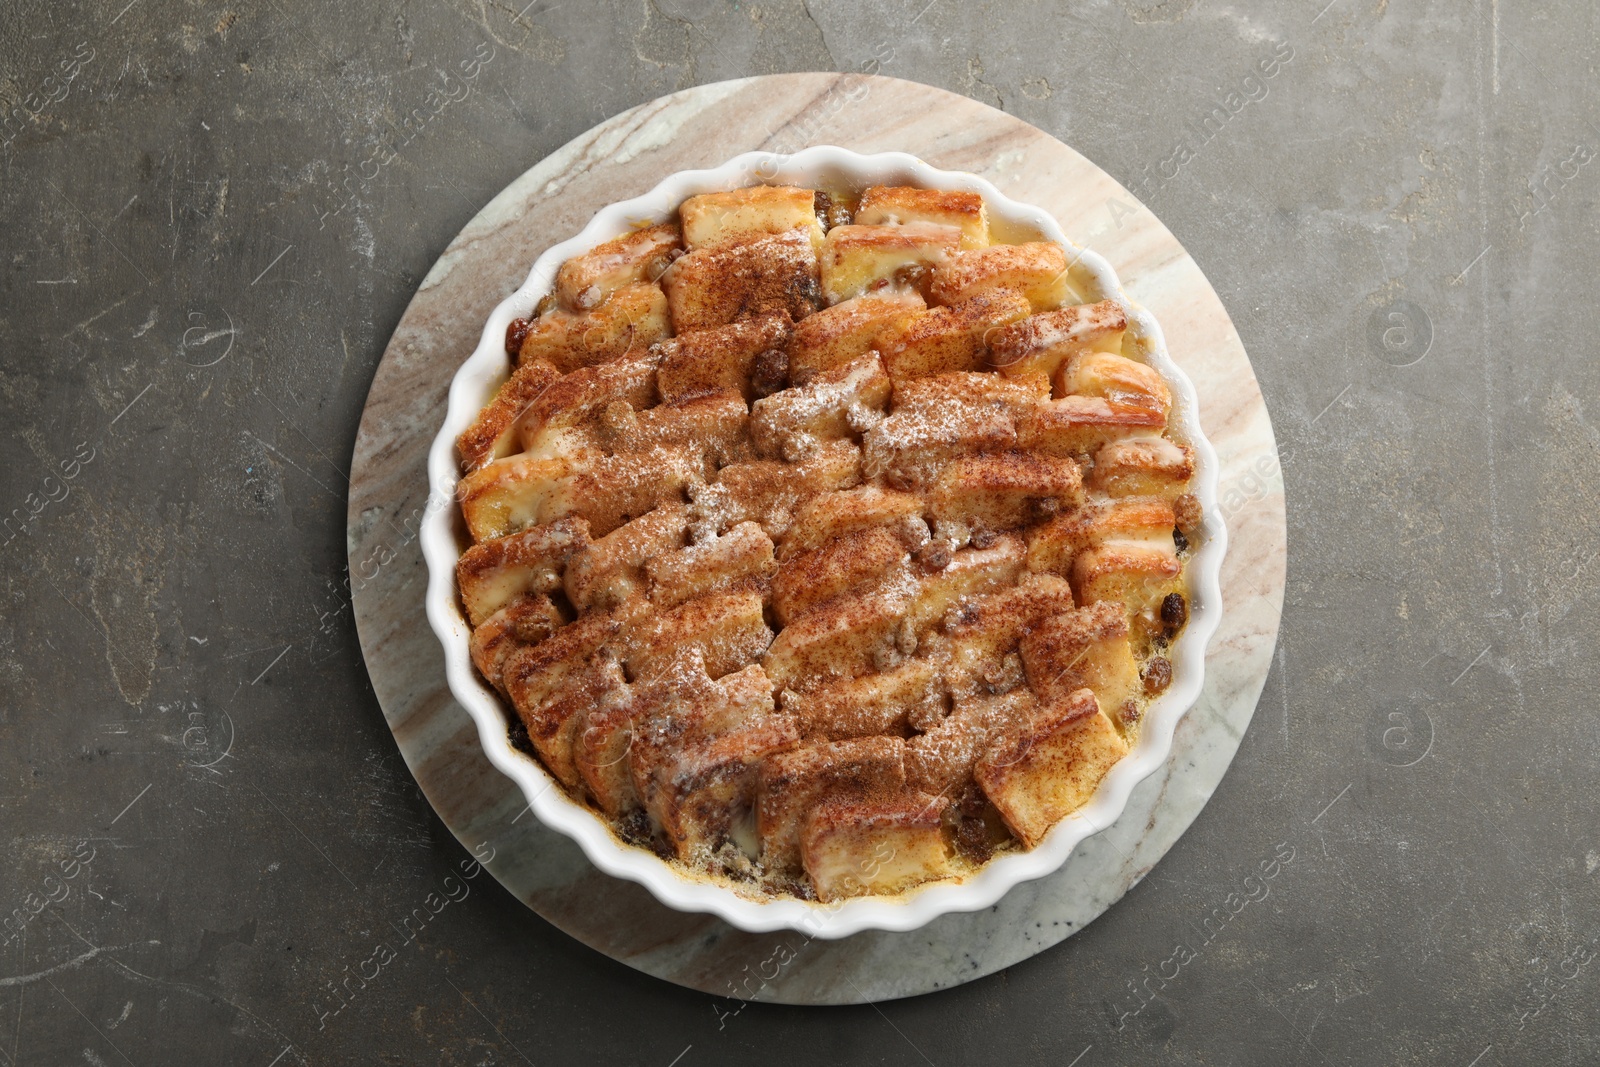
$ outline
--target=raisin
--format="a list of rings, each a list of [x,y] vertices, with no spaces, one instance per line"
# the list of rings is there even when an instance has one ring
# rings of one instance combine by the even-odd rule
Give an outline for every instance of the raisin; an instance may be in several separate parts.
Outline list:
[[[1183,552],[1189,548],[1189,541],[1181,529],[1175,527],[1173,533],[1173,538],[1176,551]]]
[[[788,372],[788,357],[785,351],[776,348],[767,350],[757,355],[752,371],[751,382],[752,388],[758,398],[768,396],[784,388],[787,384]]]
[[[956,834],[958,848],[968,859],[977,864],[987,863],[993,853],[988,838],[987,827],[981,818],[964,818],[958,824]]]
[[[825,191],[817,190],[814,194],[814,210],[819,223],[826,231],[830,226],[830,221],[834,207],[834,203],[831,197]]]
[[[929,268],[923,264],[907,264],[895,270],[893,276],[895,283],[903,287],[913,288],[921,291],[925,289],[930,275]]]
[[[514,357],[519,355],[523,343],[532,325],[530,320],[515,317],[507,327],[505,345],[508,354]]]
[[[1170,661],[1163,657],[1154,657],[1146,665],[1143,672],[1143,688],[1147,694],[1154,695],[1164,691],[1170,685],[1172,673],[1172,666]]]
[[[981,529],[973,532],[971,538],[971,545],[980,550],[992,547],[997,541],[999,536],[996,532],[986,529]]]
[[[1174,633],[1186,623],[1188,612],[1186,601],[1181,593],[1171,593],[1164,598],[1161,605],[1160,614],[1169,636]]]
[[[1035,498],[1031,503],[1035,518],[1042,520],[1047,520],[1054,517],[1060,511],[1060,502],[1058,498]]]
[[[937,541],[930,541],[916,551],[915,558],[919,566],[928,571],[941,571],[948,567],[952,560],[952,554],[949,548],[945,543]]]

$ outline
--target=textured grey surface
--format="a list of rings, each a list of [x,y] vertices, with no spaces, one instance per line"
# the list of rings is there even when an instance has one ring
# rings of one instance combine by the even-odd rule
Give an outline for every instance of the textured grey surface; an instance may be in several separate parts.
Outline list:
[[[1591,619],[1597,587],[1595,394],[1596,12],[1589,4],[1116,1],[1098,4],[537,2],[243,3],[155,0],[34,4],[0,4],[0,519],[0,912],[0,1064],[577,1063],[775,1063],[1588,1064],[1600,1061],[1600,832]],[[534,161],[610,113],[693,83],[781,70],[861,68],[876,57],[880,72],[965,92],[1055,133],[1144,196],[1210,274],[1254,358],[1283,446],[1290,507],[1290,580],[1277,667],[1229,777],[1189,833],[1139,887],[1079,936],[1003,974],[910,1002],[825,1010],[736,1005],[662,984],[575,945],[481,877],[450,901],[443,880],[466,858],[414,788],[371,696],[350,620],[344,570],[345,473],[358,415],[382,345],[430,262],[481,204]],[[368,979],[342,1008],[331,987],[359,971]],[[430,903],[438,914],[403,941],[403,918]]]

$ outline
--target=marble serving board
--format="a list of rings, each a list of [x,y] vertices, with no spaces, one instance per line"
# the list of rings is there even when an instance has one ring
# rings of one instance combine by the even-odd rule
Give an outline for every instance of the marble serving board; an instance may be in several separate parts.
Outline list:
[[[1216,293],[1173,235],[1135,197],[1075,151],[1030,125],[983,104],[924,85],[881,77],[816,73],[760,77],[700,86],[638,106],[593,128],[532,167],[487,205],[447,248],[422,283],[385,350],[367,400],[354,451],[348,515],[348,546],[355,619],[372,684],[402,755],[439,816],[505,887],[545,919],[599,952],[657,977],[722,997],[806,1004],[833,1004],[906,997],[967,982],[1049,949],[1110,907],[1152,868],[1197,815],[1227,770],[1268,674],[1280,617],[1287,554],[1284,504],[1273,431],[1247,355]],[[944,168],[981,174],[1010,196],[1053,212],[1070,239],[1110,260],[1130,297],[1150,310],[1162,325],[1173,357],[1198,387],[1202,427],[1220,455],[1220,502],[1231,540],[1223,570],[1224,618],[1208,652],[1204,695],[1179,724],[1167,764],[1135,789],[1120,820],[1083,843],[1055,875],[1016,887],[992,910],[945,916],[912,933],[864,933],[838,941],[809,940],[793,931],[753,936],[709,916],[671,911],[638,886],[598,872],[568,839],[540,825],[517,788],[485,760],[473,722],[446,689],[440,648],[423,615],[426,572],[415,533],[429,502],[425,455],[442,421],[448,383],[477,343],[489,310],[518,287],[541,250],[577,232],[600,206],[640,194],[674,171],[713,166],[750,149],[789,152],[822,142],[865,152],[901,150]]]

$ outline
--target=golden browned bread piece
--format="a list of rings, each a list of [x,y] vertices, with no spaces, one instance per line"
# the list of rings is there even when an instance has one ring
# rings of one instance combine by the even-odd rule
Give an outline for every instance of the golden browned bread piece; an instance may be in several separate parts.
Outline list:
[[[582,518],[567,518],[505,537],[476,544],[466,550],[457,563],[456,576],[469,621],[475,626],[516,597],[524,593],[551,593],[561,588],[563,571],[568,560],[590,544],[588,524]]]
[[[956,252],[961,236],[955,227],[927,223],[889,226],[843,225],[829,229],[824,240],[819,259],[823,294],[831,305],[887,287],[911,287],[919,277],[944,263]]]
[[[799,230],[815,245],[822,240],[822,229],[815,209],[816,193],[811,189],[775,186],[757,186],[690,197],[680,207],[684,238],[692,250]]]
[[[905,787],[904,744],[898,737],[873,737],[831,742],[814,742],[763,759],[757,791],[757,826],[763,846],[763,860],[777,869],[797,865],[800,859],[800,837],[804,817],[817,802],[827,796],[881,797],[899,794]]]
[[[980,195],[969,191],[925,189],[901,186],[876,186],[867,189],[862,195],[854,217],[858,224],[876,226],[924,222],[956,227],[961,233],[960,246],[962,250],[986,247],[989,243],[989,232],[985,205]]]
[[[1009,828],[1027,848],[1035,847],[1055,824],[1088,801],[1106,772],[1130,750],[1115,726],[1097,706],[1093,692],[1082,690],[1071,697],[1041,706],[1020,731],[1003,735],[987,750],[976,766],[976,777],[991,802],[997,807]]]
[[[457,439],[458,454],[463,467],[472,470],[515,453],[518,443],[517,431],[520,422],[561,375],[549,361],[537,359],[521,363],[469,426]]]
[[[641,352],[669,333],[668,302],[660,287],[652,283],[634,283],[618,289],[592,310],[575,312],[560,308],[549,311],[531,323],[520,350],[521,361],[545,360],[564,373],[583,367],[610,362],[633,352]]]
[[[806,815],[801,832],[802,864],[821,901],[828,902],[866,894],[892,894],[920,883],[950,875],[950,848],[943,831],[943,815],[950,802],[947,798],[915,792],[862,799],[848,795],[826,798]]]
[[[1055,308],[1071,295],[1067,258],[1061,246],[1051,242],[1032,242],[1018,245],[1000,245],[959,253],[940,263],[933,271],[930,295],[936,302],[955,305],[982,294],[1002,290],[1022,294],[1035,310]]]
[[[1115,301],[1107,300],[1091,304],[1076,305],[1039,313],[996,331],[990,338],[993,366],[1004,375],[1013,376],[1041,373],[1051,376],[1073,355],[1087,351],[1119,352],[1127,323],[1123,310]],[[1063,394],[1077,391],[1063,388]]]
[[[806,230],[794,229],[742,242],[695,249],[676,260],[660,280],[666,294],[672,322],[679,334],[722,326],[739,319],[782,313],[797,321],[817,309],[822,303],[816,252]]]
[[[796,324],[788,346],[788,372],[791,383],[801,386],[817,374],[856,361],[874,349],[880,336],[902,325],[915,314],[927,309],[922,297],[915,291],[885,290],[841,302],[802,319]]]
[[[1031,306],[1027,297],[1013,290],[997,288],[947,306],[932,307],[912,317],[902,326],[879,338],[880,349],[890,376],[896,380],[959,371],[983,370],[991,363],[987,339],[992,330],[1020,320],[1030,312]]]
[[[1078,302],[1067,251],[1051,243],[994,244],[982,197],[966,191],[875,186],[860,195],[763,185],[690,197],[678,210],[563,263],[544,314],[507,330],[508,378],[456,443],[463,473],[456,492],[471,541],[456,570],[473,665],[503,696],[538,760],[570,796],[605,817],[621,839],[756,897],[791,894],[829,904],[971,874],[997,853],[1033,847],[1084,802],[1137,739],[1144,706],[1171,682],[1170,647],[1189,617],[1183,562],[1205,519],[1192,490],[1195,452],[1167,431],[1174,398],[1119,301]]]
[[[598,307],[619,289],[638,282],[654,282],[666,268],[682,244],[679,228],[674,224],[662,224],[634,230],[564,262],[557,272],[556,289],[561,306],[572,311],[589,311]]]
[[[787,312],[779,312],[683,335],[661,345],[662,360],[658,373],[658,386],[663,402],[676,402],[719,391],[729,391],[750,400],[752,394],[751,377],[758,357],[766,351],[780,351],[788,341],[791,325]]]

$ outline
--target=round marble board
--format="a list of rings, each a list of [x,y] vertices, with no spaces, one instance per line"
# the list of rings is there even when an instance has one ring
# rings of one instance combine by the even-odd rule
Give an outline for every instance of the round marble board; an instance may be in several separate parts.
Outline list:
[[[504,886],[551,923],[608,956],[663,979],[719,996],[804,1004],[850,1003],[916,995],[988,975],[1050,947],[1094,919],[1144,876],[1195,818],[1232,760],[1265,682],[1277,634],[1285,577],[1286,535],[1282,488],[1271,424],[1245,351],[1217,295],[1173,235],[1125,189],[1070,148],[1022,121],[959,95],[893,78],[817,73],[760,77],[700,86],[634,108],[586,132],[518,178],[465,226],[423,281],[383,355],[366,403],[352,461],[347,543],[355,617],[372,684],[404,758],[438,814]],[[518,789],[483,757],[472,721],[446,689],[441,650],[423,615],[426,572],[415,534],[428,503],[426,452],[442,421],[448,383],[477,343],[490,309],[519,286],[540,251],[579,230],[599,207],[644,192],[673,171],[713,166],[750,149],[790,152],[815,142],[864,151],[906,150],[939,167],[977,173],[1013,197],[1053,212],[1070,239],[1110,260],[1128,293],[1161,322],[1173,356],[1198,387],[1202,425],[1221,460],[1220,498],[1231,542],[1223,570],[1224,617],[1207,655],[1204,695],[1181,721],[1166,765],[1135,789],[1120,820],[1082,843],[1055,875],[1018,886],[989,911],[948,915],[910,933],[868,932],[837,941],[807,940],[798,933],[746,934],[710,916],[672,912],[639,886],[599,873],[567,838],[538,824]]]

